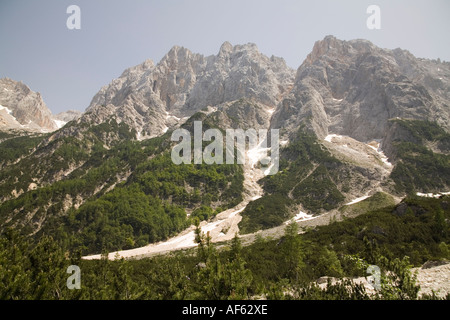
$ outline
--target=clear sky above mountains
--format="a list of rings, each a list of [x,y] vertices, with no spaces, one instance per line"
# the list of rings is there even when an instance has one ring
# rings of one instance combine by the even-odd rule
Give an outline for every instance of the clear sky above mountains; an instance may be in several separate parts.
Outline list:
[[[33,90],[41,93],[48,107],[55,113],[71,109],[83,111],[89,104],[91,99],[99,89],[121,74],[124,69],[140,63],[149,58],[156,63],[175,45],[183,46],[194,52],[206,55],[217,54],[222,43],[228,41],[234,45],[250,42],[255,43],[263,54],[283,57],[291,68],[298,68],[315,43],[330,34],[344,40],[364,38],[383,48],[403,48],[420,57],[450,61],[450,18],[450,0],[423,0],[318,0],[314,1],[292,0],[221,0],[132,0],[128,1],[108,0],[20,0],[0,0],[0,77],[8,77],[25,83]],[[70,5],[78,5],[81,11],[80,20],[81,29],[68,30],[66,21],[72,14],[65,12]],[[370,30],[365,23],[371,14],[365,11],[371,5],[378,5],[380,9],[381,29]]]

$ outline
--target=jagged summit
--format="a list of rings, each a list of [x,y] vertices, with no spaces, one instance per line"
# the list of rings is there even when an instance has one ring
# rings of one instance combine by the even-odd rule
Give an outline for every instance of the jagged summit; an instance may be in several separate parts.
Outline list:
[[[45,104],[39,92],[32,91],[28,86],[21,82],[16,81],[9,78],[2,78],[0,82],[0,127],[3,131],[10,129],[32,131],[43,131],[45,132],[52,131],[58,128],[57,124],[53,121],[51,112]]]
[[[388,120],[394,118],[403,118],[435,121],[445,128],[450,129],[449,92],[450,69],[447,64],[429,60],[416,58],[407,51],[382,49],[366,40],[340,40],[331,35],[315,43],[311,52],[297,71],[294,86],[289,97],[284,100],[282,108],[274,114],[272,126],[285,128],[292,133],[303,122],[322,139],[330,133],[349,136],[360,141],[368,141],[385,137],[389,125]]]
[[[288,67],[283,58],[264,56],[253,43],[231,45],[227,40],[220,47],[216,55],[206,56],[175,45],[156,65],[150,60],[126,70],[120,77],[101,89],[94,97],[83,120],[99,123],[113,117],[136,128],[140,138],[156,136],[181,123],[186,118],[208,106],[215,107],[241,99],[252,101],[274,111],[271,115],[271,128],[282,128],[286,138],[292,135],[303,123],[321,139],[331,133],[346,135],[361,141],[384,138],[388,129],[388,120],[394,118],[423,119],[435,121],[445,128],[450,127],[450,85],[450,68],[448,64],[417,58],[407,51],[399,49],[391,50],[379,48],[367,40],[342,40],[330,35],[314,44],[311,52],[296,71]]]
[[[132,67],[128,68],[121,73],[120,78],[126,77],[131,74],[135,72],[143,72],[147,70],[149,70],[155,66],[155,65],[153,61],[154,60],[148,59],[142,63]]]
[[[269,58],[259,52],[256,44],[232,45],[226,41],[221,47],[218,54],[206,57],[179,46],[175,46],[155,65],[148,60],[142,64],[126,70],[120,77],[101,89],[94,97],[83,120],[87,121],[102,122],[106,119],[113,116],[120,121],[124,121],[137,129],[141,137],[149,137],[161,134],[170,127],[176,124],[173,120],[187,117],[208,106],[214,106],[244,98],[269,106],[273,108],[294,81],[294,70],[288,68],[283,59]]]
[[[222,56],[231,54],[232,50],[233,52],[233,47],[231,43],[227,41],[226,41],[221,45],[218,56]]]
[[[316,41],[311,52],[306,58],[304,63],[312,64],[318,60],[323,59],[328,57],[332,59],[337,56],[341,56],[343,58],[351,58],[355,53],[364,54],[373,51],[378,50],[382,50],[373,45],[369,40],[359,39],[351,40],[347,41],[338,39],[335,36],[329,35],[322,40]]]

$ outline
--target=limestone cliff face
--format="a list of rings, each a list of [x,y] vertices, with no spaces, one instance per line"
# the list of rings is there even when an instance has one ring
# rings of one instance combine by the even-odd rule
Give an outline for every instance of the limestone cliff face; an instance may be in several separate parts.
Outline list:
[[[138,139],[156,136],[181,123],[188,117],[209,106],[216,108],[241,99],[263,106],[260,115],[273,128],[280,128],[284,137],[291,137],[302,124],[311,129],[320,139],[331,133],[348,136],[363,142],[385,138],[388,131],[388,120],[393,118],[424,119],[438,122],[443,128],[450,129],[450,63],[416,58],[407,51],[399,49],[392,50],[382,49],[365,40],[342,41],[332,36],[328,36],[314,44],[313,49],[296,72],[288,67],[282,58],[268,57],[260,53],[255,44],[235,45],[225,42],[219,50],[218,54],[206,57],[200,54],[193,53],[186,48],[174,46],[156,66],[150,59],[124,71],[121,76],[102,88],[94,97],[82,120],[97,123],[113,117],[134,127],[138,133]]]
[[[67,122],[78,119],[82,114],[82,112],[75,110],[69,110],[56,114],[54,117],[54,119],[65,122]]]
[[[280,102],[284,94],[288,92],[293,83],[295,72],[287,66],[283,59],[274,57],[269,58],[260,53],[254,44],[239,45],[233,46],[226,41],[221,47],[217,55],[205,57],[178,46],[173,47],[156,66],[150,59],[139,65],[125,70],[122,75],[100,90],[94,97],[82,120],[88,121],[101,122],[112,116],[116,117],[118,121],[124,121],[136,128],[141,138],[159,135],[185,118],[209,106],[214,107],[225,103],[244,99],[273,108]]]
[[[408,52],[400,49],[391,50],[381,49],[365,40],[342,41],[328,35],[321,41],[316,42],[311,52],[297,71],[294,86],[290,93],[281,103],[273,118],[272,127],[284,127],[290,133],[301,124],[305,124],[321,138],[330,133],[350,136],[360,141],[367,141],[384,138],[388,127],[388,119],[395,118],[418,119],[435,121],[448,130],[450,126],[450,64],[416,58]]]
[[[58,128],[55,122],[53,121],[51,112],[47,107],[42,99],[40,93],[34,92],[26,85],[8,78],[2,78],[0,81],[0,104],[2,107],[0,111],[0,129],[12,129],[38,131],[52,131]]]

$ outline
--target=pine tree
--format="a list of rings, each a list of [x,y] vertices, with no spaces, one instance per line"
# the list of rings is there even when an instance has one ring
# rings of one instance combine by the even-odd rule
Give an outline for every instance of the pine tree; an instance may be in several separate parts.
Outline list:
[[[29,242],[20,237],[16,231],[8,230],[0,239],[0,300],[12,299],[20,299],[33,299],[29,294],[31,282],[31,273],[29,269],[29,261],[27,255],[29,246]]]
[[[228,288],[229,294],[228,298],[233,299],[248,299],[248,289],[250,288],[252,281],[252,275],[250,270],[246,269],[246,264],[244,260],[241,256],[242,247],[241,242],[237,234],[236,234],[232,241],[230,258],[228,262],[225,266],[224,271],[226,279],[226,287]]]
[[[129,262],[125,259],[123,257],[119,259],[117,256],[114,262],[116,268],[115,269],[112,276],[113,278],[112,284],[114,295],[114,300],[127,300],[138,299],[142,293],[138,294],[139,290],[137,290],[138,285],[133,281],[131,276],[134,271]]]
[[[298,226],[296,222],[291,222],[286,226],[285,231],[284,238],[282,241],[280,250],[282,253],[285,265],[285,274],[287,277],[296,281],[299,281],[301,272],[304,267],[304,256],[302,242],[301,238],[298,235]]]
[[[63,292],[66,288],[67,275],[66,271],[68,264],[65,258],[64,253],[59,245],[50,237],[47,236],[42,238],[36,246],[30,253],[29,259],[31,264],[30,268],[32,276],[31,280],[32,284],[30,289],[33,299],[63,299]]]
[[[230,253],[228,261],[222,261],[220,256],[212,243],[208,233],[206,237],[202,234],[198,232],[198,238],[203,244],[201,251],[199,246],[198,257],[205,262],[198,263],[198,273],[196,274],[198,298],[203,299],[223,300],[226,299],[248,299],[248,291],[251,285],[252,279],[251,271],[245,268],[245,262],[241,256],[242,245],[239,238],[236,234],[232,241]]]

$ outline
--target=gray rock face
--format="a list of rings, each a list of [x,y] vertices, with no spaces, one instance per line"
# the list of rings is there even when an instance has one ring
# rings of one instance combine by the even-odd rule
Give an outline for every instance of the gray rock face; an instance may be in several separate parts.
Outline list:
[[[54,119],[59,120],[65,122],[67,122],[78,119],[82,114],[82,112],[75,110],[69,110],[56,114],[54,117]]]
[[[450,63],[416,58],[408,52],[400,49],[390,50],[382,49],[365,40],[341,41],[332,36],[316,42],[311,52],[296,72],[288,67],[282,58],[267,57],[260,53],[254,44],[232,46],[228,41],[222,45],[217,55],[205,57],[181,47],[174,46],[157,65],[150,60],[124,71],[122,75],[100,90],[94,97],[82,120],[100,123],[111,117],[135,127],[139,138],[156,136],[181,123],[183,119],[209,106],[218,107],[242,99],[273,109],[274,115],[263,112],[260,116],[270,121],[270,127],[282,129],[281,134],[287,138],[297,131],[300,125],[307,125],[320,139],[331,133],[349,136],[363,142],[385,138],[388,130],[388,118],[425,119],[435,121],[448,130],[450,126]]]
[[[149,137],[161,134],[169,127],[176,125],[183,118],[188,117],[196,112],[209,106],[216,106],[244,98],[274,108],[292,85],[295,72],[287,66],[283,59],[274,57],[269,58],[260,53],[254,44],[238,45],[233,47],[230,43],[226,42],[221,46],[218,55],[206,57],[199,54],[195,54],[184,48],[175,46],[169,52],[156,66],[150,59],[142,64],[125,70],[122,75],[100,90],[94,97],[82,120],[100,123],[113,116],[119,121],[124,121],[136,128],[140,137]]]
[[[400,49],[392,50],[381,49],[364,40],[341,41],[330,35],[321,41],[316,42],[312,51],[298,69],[294,86],[289,95],[282,101],[274,115],[272,123],[273,127],[285,128],[287,132],[292,132],[302,123],[315,132],[320,139],[331,133],[350,136],[360,141],[369,141],[373,139],[383,139],[388,125],[387,120],[395,117],[436,121],[445,128],[450,130],[450,81],[450,64],[416,58],[408,52]]]
[[[44,103],[40,94],[31,90],[28,86],[20,82],[15,81],[8,78],[2,78],[0,81],[0,104],[2,107],[0,111],[0,129],[12,129],[36,131],[52,131],[58,128],[55,122],[53,121],[51,112]]]

